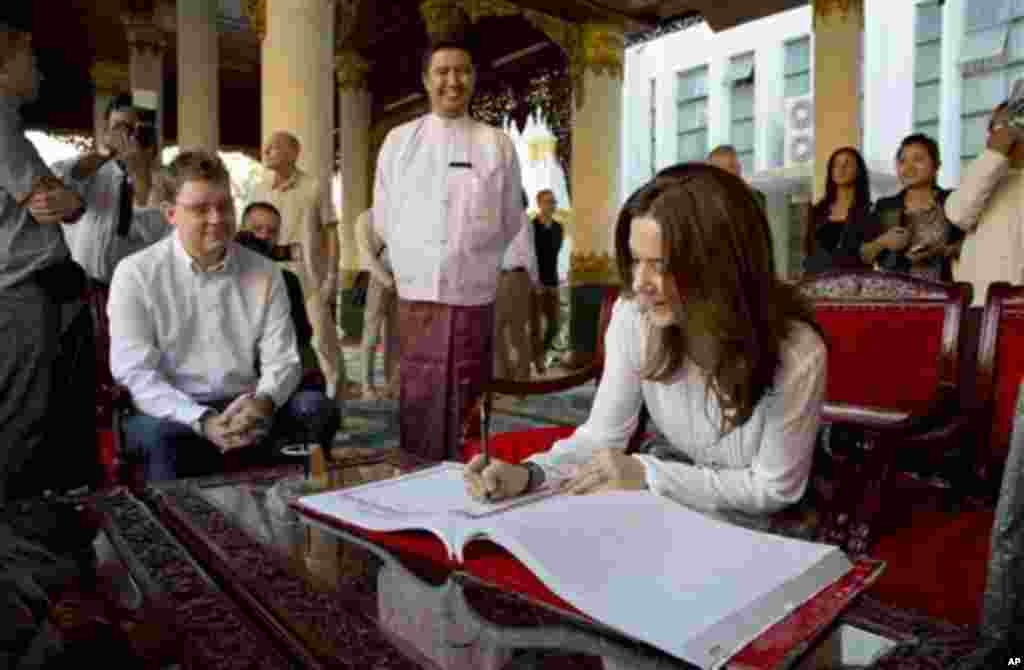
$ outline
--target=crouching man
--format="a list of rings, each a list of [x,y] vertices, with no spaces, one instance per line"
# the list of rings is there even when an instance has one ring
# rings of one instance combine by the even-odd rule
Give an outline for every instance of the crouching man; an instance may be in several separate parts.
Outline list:
[[[164,480],[218,470],[224,455],[243,448],[266,450],[286,437],[310,439],[328,448],[339,423],[338,409],[321,392],[295,392],[302,374],[285,282],[273,261],[234,243],[235,217],[228,173],[217,155],[203,151],[191,151],[180,154],[167,169],[165,214],[175,233],[119,263],[114,273],[108,306],[111,331],[111,367],[115,379],[129,389],[138,414],[125,421],[127,450],[144,455],[147,481]]]

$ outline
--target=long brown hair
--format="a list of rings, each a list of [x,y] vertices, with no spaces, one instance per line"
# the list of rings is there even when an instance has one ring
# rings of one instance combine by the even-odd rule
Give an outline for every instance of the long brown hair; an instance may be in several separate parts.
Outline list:
[[[713,358],[705,368],[709,401],[712,394],[721,410],[720,431],[722,435],[745,423],[773,384],[781,359],[781,347],[796,319],[814,324],[812,309],[795,288],[781,281],[776,274],[767,219],[746,183],[725,171],[706,164],[690,163],[672,167],[632,194],[619,214],[615,235],[616,255],[625,298],[633,298],[633,259],[629,244],[632,221],[638,217],[650,217],[660,224],[667,273],[672,277],[682,302],[679,321],[669,326],[652,330],[652,337],[661,339],[649,348],[642,375],[650,381],[668,381],[681,370],[694,341],[711,336]]]

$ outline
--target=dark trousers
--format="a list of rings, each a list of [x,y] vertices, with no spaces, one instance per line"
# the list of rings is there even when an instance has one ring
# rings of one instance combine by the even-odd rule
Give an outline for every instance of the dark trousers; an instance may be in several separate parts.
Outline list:
[[[273,462],[279,458],[278,447],[290,441],[316,443],[328,450],[340,425],[340,414],[336,404],[319,391],[297,391],[276,414],[270,436],[259,444],[222,455],[213,443],[199,436],[187,425],[167,419],[160,419],[144,414],[131,415],[124,422],[126,449],[130,458],[143,458],[145,463],[145,477],[147,481],[160,481],[209,474],[222,470],[232,461],[256,464]],[[229,398],[209,405],[219,411],[225,409],[234,398]]]
[[[95,351],[93,324],[88,310],[83,307],[75,311],[63,306],[68,323],[62,324],[62,307],[35,284],[27,283],[0,292],[0,458],[0,501],[37,495],[46,490],[62,491],[96,483],[99,472],[96,438]]]
[[[533,353],[535,360],[542,362],[547,351],[551,346],[559,330],[560,303],[558,289],[554,287],[545,287],[543,291],[535,292],[533,298],[531,319],[534,342]],[[542,330],[542,321],[545,322]]]

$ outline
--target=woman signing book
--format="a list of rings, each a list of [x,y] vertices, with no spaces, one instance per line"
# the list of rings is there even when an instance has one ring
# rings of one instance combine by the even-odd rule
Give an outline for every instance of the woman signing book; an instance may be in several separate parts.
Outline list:
[[[807,302],[775,273],[770,228],[761,209],[742,180],[703,163],[669,167],[628,199],[618,218],[615,239],[618,268],[625,291],[615,304],[606,336],[605,366],[588,420],[569,437],[520,464],[474,458],[465,469],[466,487],[472,496],[494,500],[526,493],[562,472],[575,472],[561,483],[566,493],[575,494],[644,489],[704,512],[763,516],[799,502],[807,488],[815,437],[820,421],[826,378],[826,348]],[[627,454],[625,448],[636,427],[643,402],[664,441],[646,453]]]

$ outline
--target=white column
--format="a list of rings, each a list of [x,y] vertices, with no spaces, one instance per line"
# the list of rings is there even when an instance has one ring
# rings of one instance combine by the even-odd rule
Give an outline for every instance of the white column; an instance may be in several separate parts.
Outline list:
[[[601,24],[586,24],[581,27],[582,47],[581,71],[576,73],[578,77],[573,124],[571,179],[573,202],[573,231],[568,231],[573,239],[573,252],[571,260],[570,282],[576,285],[584,283],[611,284],[618,282],[614,265],[613,232],[619,206],[621,127],[623,112],[623,73],[624,37],[619,27]]]
[[[201,147],[211,150],[219,148],[219,84],[218,3],[207,0],[177,0],[177,19],[178,145],[184,147]]]
[[[341,248],[341,265],[343,272],[354,273],[362,266],[355,240],[354,224],[358,216],[369,207],[371,202],[370,149],[371,96],[368,85],[369,64],[354,50],[343,50],[336,56],[336,71],[338,86],[338,122],[339,160],[341,167],[342,195],[339,235]]]
[[[833,151],[843,146],[861,146],[859,88],[861,76],[861,47],[864,18],[863,0],[849,0],[839,3],[828,0],[814,0],[814,31],[815,154],[816,152],[814,200],[823,196],[828,160]]]
[[[325,198],[329,198],[329,187],[334,152],[331,134],[334,128],[333,64],[335,13],[334,0],[267,0],[265,11],[265,35],[262,41],[262,75],[261,132],[264,143],[275,131],[288,131],[301,141],[302,148],[298,163],[302,169],[318,177],[324,185]]]
[[[130,13],[122,17],[131,51],[130,72],[130,86],[134,106],[154,111],[156,118],[158,145],[162,146],[164,122],[163,62],[167,41],[164,31],[156,24],[153,15]]]

